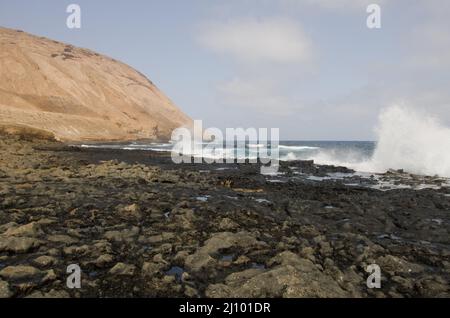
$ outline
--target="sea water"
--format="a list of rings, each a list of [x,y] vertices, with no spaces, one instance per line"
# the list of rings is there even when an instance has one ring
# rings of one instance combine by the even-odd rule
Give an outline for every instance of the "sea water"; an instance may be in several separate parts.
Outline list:
[[[414,174],[445,177],[450,178],[450,129],[441,123],[438,119],[423,112],[400,106],[394,105],[382,111],[379,118],[379,122],[376,132],[376,141],[315,141],[285,140],[279,142],[279,157],[280,161],[305,160],[313,160],[316,164],[340,166],[344,166],[360,172],[383,173],[391,169],[400,170]],[[239,146],[246,149],[236,148],[231,149],[218,145],[214,150],[210,147],[203,149],[201,153],[185,153],[188,155],[219,159],[244,157],[248,159],[257,159],[260,153],[268,153],[263,149],[267,146],[254,141],[248,141],[244,144]],[[173,145],[169,143],[150,143],[134,142],[128,144],[82,145],[86,147],[111,148],[163,151],[170,152]]]

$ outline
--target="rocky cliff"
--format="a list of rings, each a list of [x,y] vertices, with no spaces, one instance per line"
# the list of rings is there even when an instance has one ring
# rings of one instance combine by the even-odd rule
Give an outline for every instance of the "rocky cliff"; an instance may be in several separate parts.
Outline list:
[[[103,140],[162,139],[170,138],[171,131],[177,127],[191,125],[191,119],[181,111],[149,80],[142,74],[125,64],[87,49],[79,48],[45,38],[31,35],[21,31],[0,28],[0,127],[4,130],[17,131],[21,129],[32,129],[54,134],[57,139],[70,141]]]

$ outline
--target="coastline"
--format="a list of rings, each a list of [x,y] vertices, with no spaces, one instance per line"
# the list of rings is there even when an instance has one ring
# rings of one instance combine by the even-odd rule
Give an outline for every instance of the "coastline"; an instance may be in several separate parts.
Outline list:
[[[259,173],[259,165],[249,164],[231,165],[173,164],[166,153],[137,150],[101,149],[73,147],[57,142],[2,135],[0,151],[0,271],[1,297],[312,297],[449,297],[450,265],[450,188],[414,190],[406,189],[382,191],[360,186],[349,186],[335,180],[287,180],[272,182]],[[309,162],[282,162],[285,173],[296,169],[315,176],[346,171],[343,167],[317,166]],[[379,264],[382,270],[382,289],[367,289],[365,267],[373,263]],[[78,263],[82,270],[82,288],[71,290],[66,287],[66,266]]]

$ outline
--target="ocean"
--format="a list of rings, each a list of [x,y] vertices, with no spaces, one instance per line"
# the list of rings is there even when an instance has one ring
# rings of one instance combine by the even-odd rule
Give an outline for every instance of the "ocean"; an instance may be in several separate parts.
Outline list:
[[[289,141],[279,141],[279,159],[282,161],[305,160],[314,160],[315,163],[320,164],[353,167],[357,166],[369,161],[373,156],[376,146],[376,142],[370,141]],[[253,142],[247,142],[242,145],[235,144],[235,148],[218,147],[218,144],[213,150],[212,147],[205,148],[209,143],[203,143],[202,152],[188,151],[183,151],[183,154],[217,159],[236,158],[247,158],[252,159],[259,158],[259,154],[268,152],[264,145]],[[133,150],[144,150],[164,152],[168,152],[172,151],[173,143],[155,143],[133,142],[125,144],[105,144],[83,145],[83,147],[103,148]]]
[[[317,164],[340,166],[344,166],[360,172],[383,173],[391,169],[400,170],[418,175],[435,176],[450,178],[450,129],[437,119],[424,112],[410,110],[400,106],[392,106],[384,110],[380,116],[375,136],[376,142],[372,141],[279,141],[279,159],[283,161],[302,160],[313,160]],[[200,153],[190,151],[182,152],[188,155],[216,158],[240,157],[257,158],[259,153],[265,153],[263,146],[251,142],[236,149],[213,149],[209,147]],[[137,142],[124,145],[89,145],[89,147],[117,147],[125,149],[138,149],[160,151],[171,151],[173,145],[169,143],[164,144],[144,143]]]
[[[353,169],[355,173],[329,173],[325,176],[307,175],[293,170],[293,178],[318,182],[330,180],[337,180],[349,186],[365,186],[380,190],[402,189],[407,188],[420,190],[426,188],[438,189],[442,186],[450,186],[450,179],[444,175],[439,178],[429,174],[413,171],[403,170],[411,160],[407,155],[401,165],[391,167],[379,158],[389,158],[389,156],[382,156],[384,152],[376,141],[289,141],[280,141],[278,148],[280,161],[313,160],[315,164],[345,167]],[[210,143],[201,144],[200,150],[192,151],[190,145],[182,150],[184,155],[214,159],[257,159],[271,154],[266,145],[248,141],[239,145],[235,143],[235,147],[227,148],[220,144],[214,145]],[[81,147],[132,150],[144,150],[162,152],[171,152],[174,146],[172,143],[133,142],[117,144],[97,144],[85,145]],[[276,173],[273,177],[268,176],[269,182],[285,182],[286,178],[283,173]],[[384,174],[390,169],[397,170],[402,170],[398,173]],[[422,176],[412,176],[406,172],[414,173]],[[222,170],[227,168],[222,166],[216,170]]]

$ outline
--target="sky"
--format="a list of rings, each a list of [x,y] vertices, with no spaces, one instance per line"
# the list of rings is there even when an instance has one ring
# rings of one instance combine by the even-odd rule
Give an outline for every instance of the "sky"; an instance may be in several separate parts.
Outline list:
[[[0,25],[88,48],[122,61],[142,72],[193,119],[203,119],[204,127],[233,128],[279,128],[281,139],[302,140],[375,140],[379,111],[395,103],[425,111],[450,126],[450,2],[445,0],[199,0],[138,0],[120,1],[94,0],[42,0],[38,1],[18,0],[10,1],[0,0]],[[81,6],[81,29],[70,29],[66,26],[67,6],[73,3]],[[381,29],[368,29],[366,22],[368,15],[366,8],[373,2],[381,7]]]

